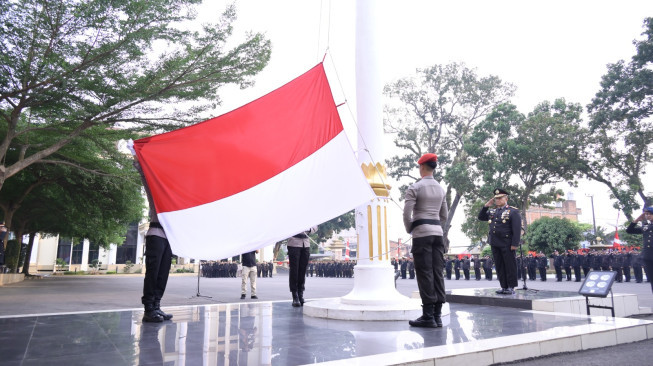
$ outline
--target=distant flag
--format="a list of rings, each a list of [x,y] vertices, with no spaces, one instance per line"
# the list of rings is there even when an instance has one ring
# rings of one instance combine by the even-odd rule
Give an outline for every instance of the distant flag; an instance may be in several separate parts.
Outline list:
[[[373,199],[375,195],[363,173],[343,128],[322,64],[318,64],[306,73],[264,96],[231,112],[189,127],[135,141],[134,147],[152,195],[159,220],[167,235],[175,255],[198,259],[219,259],[254,250],[287,238],[333,218]]]
[[[621,241],[619,238],[618,230],[615,231],[615,236],[613,241],[613,245],[612,247],[616,249],[620,249],[621,247],[622,242]]]
[[[400,258],[401,256],[401,251],[400,253],[401,247],[401,238],[398,239],[397,248],[397,258]]]
[[[350,250],[349,239],[347,239],[346,244],[345,259],[346,261],[350,260]]]

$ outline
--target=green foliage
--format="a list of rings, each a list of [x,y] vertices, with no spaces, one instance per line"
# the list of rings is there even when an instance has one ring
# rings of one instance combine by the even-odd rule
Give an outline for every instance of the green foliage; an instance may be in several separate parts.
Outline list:
[[[4,181],[32,164],[46,160],[65,146],[80,139],[95,142],[93,136],[104,133],[116,133],[125,138],[178,128],[207,118],[206,113],[220,103],[220,87],[227,84],[236,84],[243,88],[252,84],[252,78],[268,64],[271,51],[271,43],[258,33],[249,33],[241,44],[230,41],[236,16],[235,6],[228,6],[222,15],[216,14],[214,24],[195,25],[197,0],[100,1],[84,0],[2,1],[0,13],[3,25],[0,29],[0,119],[0,162],[0,190]],[[12,150],[20,151],[19,158],[9,163],[4,157]]]
[[[470,239],[472,243],[476,243],[480,242],[484,244],[486,243],[488,237],[489,225],[487,221],[482,221],[478,220],[478,215],[485,202],[478,200],[465,206],[465,220],[461,227],[462,232]]]
[[[583,171],[587,177],[604,184],[610,189],[612,198],[618,200],[614,207],[624,211],[628,219],[632,220],[632,213],[640,207],[639,199],[647,206],[653,204],[653,197],[647,196],[645,185],[645,168],[651,163],[653,134],[653,105],[650,101],[653,96],[653,70],[650,66],[653,59],[653,18],[645,18],[644,23],[644,39],[635,41],[636,53],[628,64],[622,60],[607,66],[607,73],[602,77],[601,88],[587,107],[590,118],[589,126],[591,134],[584,157],[585,165]]]
[[[496,76],[478,76],[474,69],[467,68],[464,64],[454,63],[446,65],[437,65],[424,69],[419,69],[415,77],[405,78],[385,86],[384,93],[392,99],[386,108],[384,123],[385,131],[394,135],[394,142],[403,152],[386,161],[389,175],[401,182],[408,180],[410,184],[419,178],[415,163],[423,153],[437,153],[439,167],[434,174],[435,178],[447,183],[447,203],[449,207],[449,218],[444,227],[446,232],[454,216],[458,202],[462,197],[475,189],[473,176],[470,171],[470,160],[463,148],[463,139],[473,132],[474,128],[492,108],[507,101],[514,94],[514,86],[503,82]],[[402,196],[407,186],[406,184],[399,187]]]
[[[517,111],[516,105],[508,104],[496,106],[465,141],[465,150],[470,156],[480,188],[477,192],[482,195],[478,198],[484,203],[492,196],[491,191],[494,187],[503,187],[511,193],[509,204],[518,207],[523,217],[530,204],[545,205],[558,199],[563,195],[562,191],[553,187],[546,191],[542,191],[543,187],[562,182],[575,185],[576,176],[581,167],[580,151],[585,133],[581,126],[581,105],[568,103],[563,99],[557,99],[553,103],[543,102],[526,116]],[[525,227],[526,222],[522,220]]]
[[[529,227],[527,232],[524,237],[524,240],[531,250],[545,253],[547,256],[555,251],[564,252],[570,249],[577,249],[582,239],[581,231],[579,226],[567,219],[563,219],[555,217],[542,217],[532,223]]]
[[[127,260],[123,268],[123,272],[126,273],[130,273],[134,265],[131,261]]]
[[[279,250],[276,257],[276,261],[285,261],[286,257],[286,253],[283,250]]]
[[[24,259],[24,253],[21,253],[21,246],[17,240],[9,240],[5,249],[5,267],[13,269],[22,266]],[[19,257],[19,256],[20,254],[23,254]]]
[[[486,246],[485,245],[481,251],[481,256],[488,256],[492,257],[492,253],[491,246],[487,245]]]

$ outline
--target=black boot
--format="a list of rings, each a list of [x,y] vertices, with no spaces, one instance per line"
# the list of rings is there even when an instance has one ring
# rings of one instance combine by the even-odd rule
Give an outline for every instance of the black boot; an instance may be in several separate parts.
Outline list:
[[[160,302],[158,301],[157,300],[154,304],[155,309],[158,314],[165,320],[169,320],[173,318],[173,316],[174,315],[163,312],[160,308]]]
[[[409,325],[415,327],[436,328],[437,326],[434,317],[434,304],[426,304],[422,305],[423,309],[423,315],[415,320],[409,321]]]
[[[301,306],[303,306],[304,302],[305,302],[303,296],[303,291],[299,291],[297,292],[299,303],[300,301]]]
[[[156,323],[163,322],[163,318],[157,311],[153,303],[147,303],[149,304],[144,304],[145,311],[142,320],[142,322],[152,322]]]
[[[434,304],[434,311],[433,315],[435,323],[436,323],[437,327],[442,327],[443,325],[441,317],[441,312],[443,304],[442,302],[439,302]]]
[[[298,298],[298,293],[296,292],[292,292],[293,301],[292,304],[293,307],[300,307],[301,305]]]

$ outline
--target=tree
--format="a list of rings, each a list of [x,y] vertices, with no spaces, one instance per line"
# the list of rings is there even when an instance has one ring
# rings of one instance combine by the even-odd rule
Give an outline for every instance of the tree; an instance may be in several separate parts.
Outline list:
[[[579,244],[582,239],[580,228],[568,219],[563,219],[555,217],[542,217],[531,224],[528,231],[524,236],[524,240],[528,245],[531,250],[540,251],[548,255],[555,251],[564,252],[570,249],[574,250],[578,248]]]
[[[581,126],[582,107],[578,104],[568,103],[563,99],[557,99],[553,103],[545,102],[540,104],[527,116],[519,113],[514,105],[506,104],[497,107],[474,129],[474,133],[466,140],[465,149],[471,158],[482,188],[477,191],[484,194],[481,198],[487,200],[493,187],[506,187],[511,194],[510,204],[519,207],[522,217],[522,225],[526,229],[528,225],[525,214],[530,204],[544,205],[560,199],[564,192],[553,187],[544,192],[543,188],[562,182],[576,186],[576,176],[581,167],[580,152],[585,132]]]
[[[628,64],[621,60],[614,64],[609,64],[607,73],[602,77],[601,88],[587,107],[590,118],[589,127],[591,135],[584,157],[585,163],[583,171],[588,178],[602,183],[608,187],[613,198],[617,200],[615,208],[623,210],[629,220],[633,219],[632,212],[640,207],[637,198],[647,206],[653,204],[653,197],[647,196],[644,175],[646,169],[651,162],[652,152],[650,143],[653,139],[653,105],[651,101],[653,97],[653,69],[649,68],[653,60],[653,18],[645,18],[644,23],[644,40],[635,41],[636,53]]]
[[[395,103],[386,105],[385,131],[395,135],[394,144],[403,150],[405,154],[392,157],[387,161],[389,175],[399,181],[406,179],[412,182],[418,179],[415,163],[423,153],[437,153],[440,168],[435,171],[435,178],[447,183],[446,199],[449,210],[449,217],[443,228],[446,236],[461,198],[475,187],[469,171],[470,163],[469,158],[463,148],[464,139],[484,117],[489,112],[496,106],[507,101],[514,93],[514,86],[503,82],[496,76],[479,77],[474,69],[467,68],[464,64],[453,63],[446,65],[437,65],[424,69],[418,69],[416,77],[402,79],[385,86],[384,92]],[[400,189],[402,196],[408,185],[403,185]]]
[[[93,0],[0,0],[0,104],[0,119],[4,122],[0,127],[0,191],[6,180],[32,164],[51,162],[49,158],[63,147],[77,139],[89,138],[89,132],[118,128],[127,135],[172,129],[207,118],[201,115],[219,103],[219,89],[226,84],[237,84],[244,88],[252,83],[251,78],[268,63],[271,50],[270,42],[260,34],[250,34],[244,42],[229,48],[232,25],[236,16],[235,6],[229,6],[215,24],[204,25],[198,30],[188,30],[197,14],[193,8],[200,0],[97,1]],[[17,152],[18,158],[9,164],[4,157],[12,150]],[[34,142],[36,134],[49,137]]]
[[[56,233],[64,236],[85,238],[104,247],[108,247],[111,243],[122,244],[129,224],[140,221],[143,215],[144,201],[141,191],[140,179],[130,163],[132,159],[119,153],[113,148],[115,155],[111,160],[104,149],[80,139],[70,143],[52,156],[60,164],[36,164],[28,167],[6,181],[5,187],[0,193],[0,205],[3,209],[5,219],[12,223],[11,227],[18,238],[22,238],[23,234],[30,234],[30,243],[37,232]],[[92,167],[108,172],[102,175],[87,167]],[[28,252],[31,251],[31,242],[28,246]]]

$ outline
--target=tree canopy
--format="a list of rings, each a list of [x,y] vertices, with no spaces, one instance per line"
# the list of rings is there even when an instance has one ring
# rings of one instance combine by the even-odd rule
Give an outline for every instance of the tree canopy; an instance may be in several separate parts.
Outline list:
[[[6,180],[34,163],[51,162],[52,156],[64,146],[79,138],[89,138],[92,130],[119,129],[127,139],[135,134],[171,129],[207,118],[201,115],[219,103],[220,85],[235,84],[245,87],[253,83],[253,78],[269,61],[271,45],[260,33],[252,33],[240,44],[229,43],[236,14],[235,6],[229,6],[214,24],[206,24],[192,30],[188,26],[196,17],[195,7],[201,0],[145,0],[123,1],[79,0],[0,0],[0,121],[0,191]],[[18,151],[17,159],[10,162],[5,159],[10,150]]]
[[[540,251],[548,255],[555,251],[564,252],[571,249],[572,250],[578,249],[582,237],[580,228],[571,221],[567,219],[563,219],[555,217],[542,217],[532,223],[524,237],[524,241],[528,244],[530,250]]]
[[[391,157],[387,162],[389,175],[398,180],[407,178],[414,181],[418,179],[415,163],[423,153],[437,153],[439,164],[445,169],[436,169],[435,178],[446,182],[449,216],[448,221],[443,227],[446,235],[461,198],[475,187],[469,171],[470,162],[463,148],[464,138],[472,133],[475,126],[496,106],[508,100],[514,93],[514,86],[504,82],[496,76],[478,76],[476,71],[460,63],[451,63],[417,70],[417,75],[399,80],[385,86],[384,92],[391,100],[386,109],[384,124],[385,131],[395,135],[394,144],[402,150],[403,154]],[[402,195],[408,185],[400,187]]]
[[[629,220],[633,219],[632,212],[641,206],[637,198],[647,206],[653,204],[652,197],[647,196],[644,177],[646,169],[651,162],[653,133],[653,70],[650,66],[653,61],[653,18],[645,18],[644,25],[643,40],[635,41],[636,53],[628,63],[622,60],[608,66],[608,71],[601,79],[601,88],[587,107],[590,118],[589,124],[590,134],[584,156],[585,164],[583,172],[588,178],[602,183],[609,188],[612,197],[616,199],[615,208],[622,209]]]

